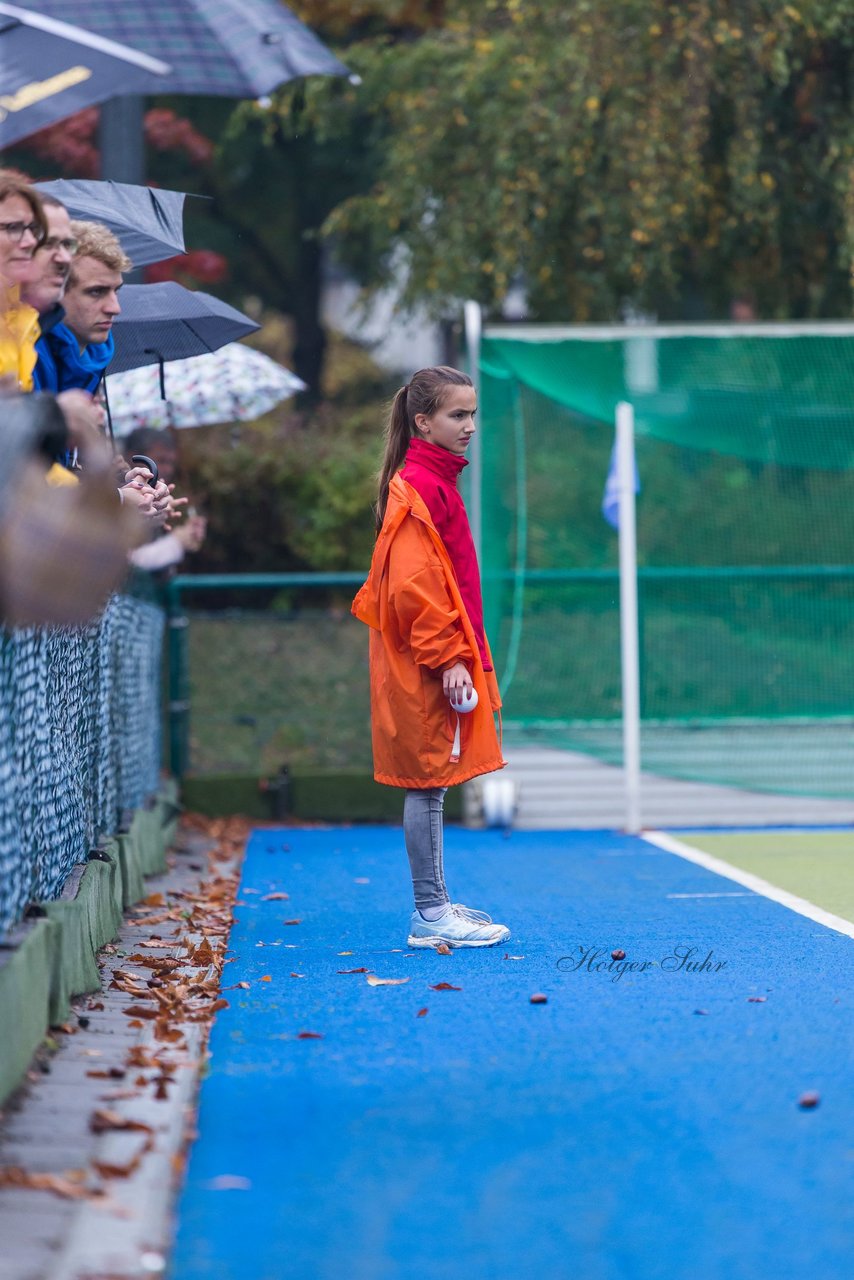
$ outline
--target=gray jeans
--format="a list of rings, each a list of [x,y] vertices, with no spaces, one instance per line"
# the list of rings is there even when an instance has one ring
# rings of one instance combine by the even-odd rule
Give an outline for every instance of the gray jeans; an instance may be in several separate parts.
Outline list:
[[[447,788],[406,790],[403,821],[405,842],[410,864],[416,908],[438,907],[450,901],[444,880],[443,867],[443,803]]]

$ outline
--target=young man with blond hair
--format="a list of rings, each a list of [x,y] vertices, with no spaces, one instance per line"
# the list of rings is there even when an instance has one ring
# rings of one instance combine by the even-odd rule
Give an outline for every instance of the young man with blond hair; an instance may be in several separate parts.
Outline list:
[[[121,309],[118,295],[123,283],[122,276],[132,265],[115,236],[103,224],[87,222],[71,222],[72,234],[77,243],[62,301],[65,311],[64,320],[39,340],[35,384],[38,389],[57,393],[76,387],[94,394],[100,384],[115,351],[111,325]]]

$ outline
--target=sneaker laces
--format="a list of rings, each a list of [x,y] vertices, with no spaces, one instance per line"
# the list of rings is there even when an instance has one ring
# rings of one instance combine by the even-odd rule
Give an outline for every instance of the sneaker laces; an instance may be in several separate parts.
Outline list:
[[[491,916],[484,912],[468,908],[462,904],[451,904],[453,912],[459,916],[475,924],[493,924]]]

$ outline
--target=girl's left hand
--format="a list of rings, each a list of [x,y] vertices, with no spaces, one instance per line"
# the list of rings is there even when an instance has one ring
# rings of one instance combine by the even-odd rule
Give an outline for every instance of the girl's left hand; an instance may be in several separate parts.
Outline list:
[[[462,662],[458,662],[443,672],[443,692],[449,700],[459,702],[467,700],[473,687],[472,678],[468,670]]]

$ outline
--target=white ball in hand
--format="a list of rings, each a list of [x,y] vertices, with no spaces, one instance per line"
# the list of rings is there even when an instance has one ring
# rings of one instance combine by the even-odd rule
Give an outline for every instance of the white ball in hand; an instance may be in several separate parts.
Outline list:
[[[453,709],[459,713],[467,713],[473,711],[478,703],[478,695],[473,686],[468,692],[464,692],[460,701],[457,701],[455,696],[451,698],[451,705]]]

